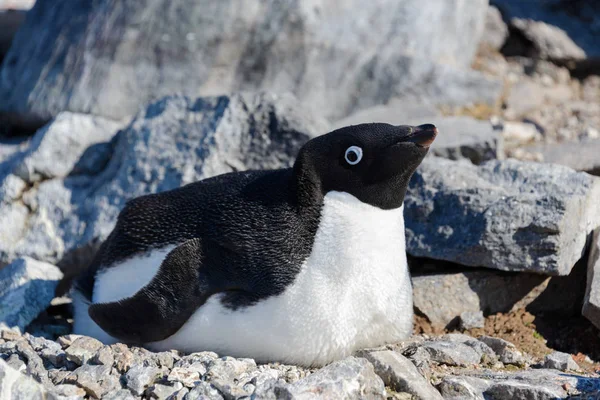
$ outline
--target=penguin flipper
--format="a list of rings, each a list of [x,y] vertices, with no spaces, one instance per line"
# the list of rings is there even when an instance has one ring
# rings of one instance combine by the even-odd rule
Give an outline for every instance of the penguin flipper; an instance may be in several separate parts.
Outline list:
[[[157,273],[149,283],[132,296],[115,302],[94,304],[89,307],[89,315],[102,329],[110,335],[124,342],[129,343],[141,344],[163,340],[177,332],[191,316],[210,296],[218,291],[210,287],[202,266],[203,253],[201,239],[191,239],[178,246],[169,253],[163,261]]]

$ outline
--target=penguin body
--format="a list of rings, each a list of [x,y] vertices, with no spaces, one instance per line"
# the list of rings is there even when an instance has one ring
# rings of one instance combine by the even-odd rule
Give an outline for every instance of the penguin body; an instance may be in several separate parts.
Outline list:
[[[208,350],[225,355],[254,358],[260,362],[276,361],[316,367],[346,356],[360,348],[376,346],[404,339],[412,333],[412,292],[405,252],[403,210],[403,199],[410,177],[425,155],[437,132],[433,126],[397,127],[385,124],[366,124],[341,129],[311,140],[303,147],[293,168],[270,171],[251,171],[221,175],[166,192],[141,197],[128,203],[120,215],[114,230],[101,247],[93,263],[77,282],[74,293],[75,332],[96,337],[106,343],[121,341],[159,350],[177,349],[188,352]]]

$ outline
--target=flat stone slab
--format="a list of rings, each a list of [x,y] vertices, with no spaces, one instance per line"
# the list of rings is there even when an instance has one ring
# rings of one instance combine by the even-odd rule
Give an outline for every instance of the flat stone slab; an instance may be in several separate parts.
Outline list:
[[[564,373],[560,371],[549,369],[534,369],[513,373],[501,371],[484,370],[480,372],[476,371],[463,371],[458,375],[446,375],[437,387],[444,399],[460,399],[473,400],[477,399],[520,400],[538,399],[545,400],[566,399],[573,395],[584,393],[593,393],[600,389],[600,379]]]
[[[487,162],[479,167],[464,161],[453,161],[440,158],[425,159],[412,178],[405,201],[406,240],[408,253],[414,256],[445,260],[469,266],[480,266],[508,271],[527,271],[551,275],[567,275],[584,253],[587,239],[592,230],[600,225],[600,178],[562,166],[512,160]]]
[[[523,150],[530,153],[539,153],[545,163],[550,163],[564,165],[579,171],[584,171],[596,175],[600,175],[600,139],[586,139],[579,141],[570,141],[553,144],[544,144],[522,147]]]

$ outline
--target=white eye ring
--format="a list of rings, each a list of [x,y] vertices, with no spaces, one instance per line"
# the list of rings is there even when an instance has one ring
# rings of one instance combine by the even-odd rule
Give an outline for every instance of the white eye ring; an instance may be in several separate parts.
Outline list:
[[[361,160],[363,156],[363,152],[361,148],[357,146],[351,146],[346,150],[345,155],[345,159],[347,163],[351,165],[355,165],[359,163]],[[351,156],[354,155],[354,157]]]

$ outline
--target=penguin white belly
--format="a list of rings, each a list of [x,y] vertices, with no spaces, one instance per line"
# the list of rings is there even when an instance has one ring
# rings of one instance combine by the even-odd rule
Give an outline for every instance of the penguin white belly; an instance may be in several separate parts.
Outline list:
[[[358,349],[401,340],[412,334],[412,289],[406,260],[403,209],[383,210],[361,202],[349,193],[331,192],[325,196],[320,222],[311,252],[294,282],[282,294],[265,299],[252,306],[233,311],[222,306],[219,295],[212,296],[184,325],[177,333],[162,341],[147,344],[148,348],[156,350],[178,349],[189,352],[207,350],[236,357],[251,357],[259,361],[277,361],[307,365],[321,365],[346,356]],[[127,271],[143,267],[137,262],[145,262],[144,271],[148,283],[167,253],[166,249],[141,260],[131,260],[126,264],[113,269],[115,275],[103,274],[96,280],[94,302],[114,301],[133,294],[146,283],[138,278],[128,290],[118,285],[130,276]],[[157,260],[152,270],[146,262]]]

